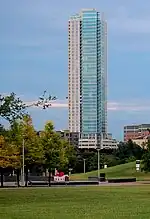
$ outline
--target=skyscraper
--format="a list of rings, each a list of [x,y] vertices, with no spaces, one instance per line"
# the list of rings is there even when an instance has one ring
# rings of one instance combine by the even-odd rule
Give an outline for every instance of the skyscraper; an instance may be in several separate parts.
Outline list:
[[[94,9],[83,9],[80,13],[75,15],[70,18],[68,26],[69,38],[68,36],[69,44],[69,67],[69,92],[68,96],[69,108],[69,130],[72,132],[76,132],[80,133],[80,139],[91,139],[92,135],[96,139],[99,135],[107,133],[107,24],[104,18],[104,15],[99,13]]]

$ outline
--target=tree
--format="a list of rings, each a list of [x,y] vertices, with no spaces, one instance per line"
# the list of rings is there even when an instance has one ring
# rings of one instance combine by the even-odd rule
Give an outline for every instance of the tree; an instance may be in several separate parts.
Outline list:
[[[41,161],[42,157],[41,153],[42,153],[39,142],[39,136],[38,136],[36,131],[34,128],[31,117],[29,115],[25,115],[21,121],[16,121],[12,124],[10,132],[10,138],[13,143],[14,141],[16,145],[20,148],[20,152],[22,153],[22,149],[23,141],[24,139],[25,147],[25,159],[26,165],[28,165],[38,163]]]
[[[29,115],[25,115],[23,119],[20,124],[22,132],[22,137],[25,141],[25,157],[26,165],[30,165],[38,163],[40,163],[42,158],[42,148],[40,146],[39,142],[39,138],[35,129],[34,128],[31,117]]]
[[[77,154],[78,156],[77,152],[77,148],[76,148],[67,141],[65,140],[63,140],[64,144],[66,144],[66,155],[68,159],[65,170],[69,171],[68,170],[68,168],[73,170],[72,171],[76,170],[75,169],[77,158]]]
[[[142,162],[143,168],[142,169],[146,172],[150,172],[150,140],[148,140],[147,145],[147,150],[146,148],[144,155],[143,153]]]
[[[98,151],[96,150],[88,150],[80,149],[82,150],[78,151],[78,156],[76,156],[76,165],[75,167],[77,172],[83,172],[84,170],[84,158],[85,160],[85,164],[86,172],[93,171],[93,170],[97,170],[98,168]],[[106,160],[105,158],[105,154],[100,153],[100,164],[101,168],[103,167]]]
[[[42,132],[40,136],[41,144],[43,147],[43,158],[45,169],[46,167],[49,171],[50,176],[52,172],[55,168],[62,170],[69,164],[69,162],[73,157],[72,158],[73,149],[71,145],[66,141],[61,139],[60,135],[58,134],[54,131],[54,127],[52,122],[48,122],[45,126],[45,128],[43,132]],[[50,180],[50,177],[49,178]],[[50,182],[49,183],[50,185]]]
[[[2,135],[0,137],[0,162],[1,178],[1,187],[3,187],[3,175],[4,171],[3,171],[4,169],[9,167],[13,168],[17,168],[20,167],[20,157],[18,149],[16,146],[16,145],[8,143]]]
[[[0,126],[0,135],[4,136],[6,133],[6,131],[3,125],[1,123]]]
[[[129,161],[140,160],[142,156],[143,152],[143,148],[142,148],[138,145],[132,142],[132,140],[130,140],[126,143],[121,142],[118,146],[118,148],[115,152],[114,154],[118,160],[119,161],[120,159],[120,164],[123,163],[129,162]]]
[[[50,169],[55,168],[59,166],[60,169],[60,167],[61,159],[63,162],[63,149],[60,154],[61,144],[61,142],[59,137],[54,131],[54,127],[52,123],[53,122],[48,122],[45,126],[45,128],[43,132],[41,134],[41,143],[43,146],[44,164],[46,168]]]
[[[42,162],[43,155],[42,152],[42,148],[39,141],[39,136],[38,136],[36,131],[33,126],[31,117],[28,115],[24,115],[23,119],[18,121],[14,121],[12,125],[11,124],[11,129],[9,134],[9,138],[11,142],[15,144],[18,148],[20,152],[21,163],[22,163],[23,145],[23,140],[24,142],[24,150],[25,158],[24,156],[25,161],[25,165],[26,181],[26,185],[27,187],[28,173],[28,169],[30,169],[35,165],[40,165]]]
[[[25,108],[26,108],[25,104],[23,104],[23,103],[19,98],[18,99],[14,93],[9,94],[11,95],[6,96],[0,95],[0,117],[4,118],[5,119],[11,123],[15,120],[17,119],[21,119],[23,116],[25,112]]]

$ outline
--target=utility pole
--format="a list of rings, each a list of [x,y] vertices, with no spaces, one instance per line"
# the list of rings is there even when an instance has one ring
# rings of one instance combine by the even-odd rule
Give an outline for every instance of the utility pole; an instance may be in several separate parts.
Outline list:
[[[22,186],[26,185],[25,184],[25,144],[24,146],[25,143],[23,138],[22,147]]]

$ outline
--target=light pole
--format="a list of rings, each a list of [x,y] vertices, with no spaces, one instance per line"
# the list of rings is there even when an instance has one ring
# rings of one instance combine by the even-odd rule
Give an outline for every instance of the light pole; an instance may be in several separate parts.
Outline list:
[[[99,181],[100,173],[100,149],[102,148],[103,142],[103,135],[101,132],[100,140],[100,144],[98,148],[97,147],[98,156],[97,154],[98,158],[98,179]]]
[[[100,148],[97,149],[98,155],[98,180],[100,176],[99,177],[100,173]]]
[[[22,186],[26,185],[25,184],[25,147],[24,143],[25,143],[23,138],[22,147]]]
[[[83,159],[84,163],[84,175],[86,171],[85,167],[85,163],[86,159]]]

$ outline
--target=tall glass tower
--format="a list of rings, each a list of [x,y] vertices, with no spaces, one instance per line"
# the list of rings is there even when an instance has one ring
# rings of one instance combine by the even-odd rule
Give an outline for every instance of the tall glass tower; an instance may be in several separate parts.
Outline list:
[[[88,136],[105,134],[107,133],[107,24],[104,18],[104,15],[98,12],[94,9],[83,9],[79,14],[75,15],[70,18],[68,27],[69,37],[69,93],[68,97],[69,105],[69,130],[72,132],[77,132],[81,133],[84,137]]]

